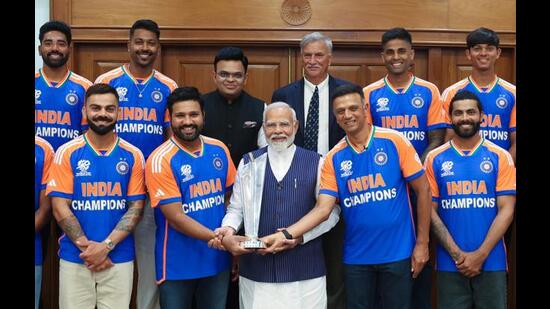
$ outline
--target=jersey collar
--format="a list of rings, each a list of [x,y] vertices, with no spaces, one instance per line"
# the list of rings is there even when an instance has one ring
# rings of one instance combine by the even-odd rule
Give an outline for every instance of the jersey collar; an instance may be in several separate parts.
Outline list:
[[[143,83],[139,83],[137,79],[131,74],[129,68],[129,64],[124,64],[122,67],[122,69],[127,76],[137,85],[146,85],[149,81],[155,74],[155,69],[153,69],[150,75],[144,79]]]
[[[409,73],[410,80],[408,85],[405,88],[404,86],[404,90],[405,91],[399,92],[396,87],[394,87],[388,79],[388,75],[387,74],[384,78],[384,82],[392,92],[399,95],[400,94],[405,94],[410,88],[414,83],[416,77],[411,73]]]
[[[485,91],[482,90],[482,86],[481,88],[474,80],[471,75],[469,77],[468,75],[468,80],[479,93],[490,93],[497,84],[499,80],[499,76],[495,76],[495,79]]]
[[[376,127],[377,126],[372,125],[372,129],[369,136],[368,135],[366,146],[365,145],[364,149],[360,149],[358,150],[349,140],[347,134],[345,137],[346,142],[353,151],[357,154],[359,154],[367,150],[372,143],[373,137],[375,133]]]
[[[458,155],[463,156],[471,156],[475,153],[476,153],[479,148],[481,147],[485,140],[483,137],[479,140],[479,141],[468,154],[466,154],[464,153],[464,149],[460,149],[457,145],[454,144],[452,138],[450,141],[450,145],[451,147]]]
[[[115,140],[105,153],[106,154],[102,154],[91,142],[88,138],[88,132],[86,132],[83,136],[84,139],[86,143],[94,153],[98,156],[108,156],[112,153],[119,143],[120,138],[115,133]]]
[[[39,70],[40,75],[44,81],[48,86],[49,87],[58,88],[62,87],[69,78],[71,76],[72,72],[69,70],[68,69],[67,73],[63,79],[58,83],[54,86],[50,80],[47,77],[43,71],[41,67]]]
[[[204,152],[204,144],[203,139],[201,135],[199,135],[199,138],[201,142],[200,151],[200,152],[198,155],[193,152],[192,152],[187,149],[177,141],[175,137],[172,136],[170,139],[175,145],[185,153],[194,158],[197,158],[202,156]]]

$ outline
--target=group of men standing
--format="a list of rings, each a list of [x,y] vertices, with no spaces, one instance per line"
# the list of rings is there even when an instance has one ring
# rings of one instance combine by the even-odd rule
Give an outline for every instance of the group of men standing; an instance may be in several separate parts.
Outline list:
[[[153,20],[137,20],[130,30],[128,46],[130,62],[98,77],[94,85],[66,68],[71,40],[70,26],[56,20],[41,26],[39,51],[45,63],[35,78],[35,232],[35,303],[38,308],[41,268],[40,230],[47,221],[50,207],[63,233],[60,239],[60,308],[126,308],[130,304],[135,258],[138,277],[137,308],[215,308],[236,307],[235,292],[227,292],[231,280],[238,278],[240,308],[431,308],[431,267],[428,262],[430,225],[437,240],[438,308],[506,307],[506,254],[502,238],[513,218],[515,198],[515,86],[497,77],[493,68],[500,54],[498,36],[491,29],[479,28],[468,35],[466,54],[472,63],[472,75],[445,90],[441,98],[436,86],[413,75],[414,51],[410,34],[403,28],[390,29],[382,35],[382,59],[388,75],[363,89],[328,73],[332,58],[332,40],[316,31],[303,37],[300,47],[305,77],[274,92],[269,105],[243,91],[248,78],[248,59],[238,47],[221,48],[214,60],[215,90],[202,96],[195,87],[178,87],[174,81],[152,68],[160,49],[160,29]],[[242,245],[249,236],[257,236],[266,247],[253,250]]]

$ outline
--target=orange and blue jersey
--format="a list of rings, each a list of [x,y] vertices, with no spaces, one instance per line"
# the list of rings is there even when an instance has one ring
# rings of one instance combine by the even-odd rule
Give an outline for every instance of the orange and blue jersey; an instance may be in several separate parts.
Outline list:
[[[45,139],[35,136],[35,190],[34,195],[35,213],[39,208],[40,196],[40,192],[46,188],[48,173],[54,155],[54,151],[52,147]],[[41,233],[35,233],[35,265],[42,265],[43,262]]]
[[[483,137],[508,151],[511,145],[510,134],[516,131],[516,86],[502,79],[497,77],[491,86],[486,88],[482,88],[476,84],[472,77],[470,76],[446,88],[442,95],[443,107],[445,112],[447,127],[451,128],[451,121],[449,113],[450,102],[456,93],[465,90],[475,93],[481,101],[484,114],[482,121],[480,131]]]
[[[142,153],[137,148],[118,136],[109,149],[97,149],[88,138],[88,132],[79,137],[61,146],[57,151],[51,166],[47,189],[48,196],[65,198],[71,200],[70,209],[79,222],[86,237],[90,240],[101,242],[109,236],[128,209],[128,202],[145,199],[144,167],[145,163]],[[135,255],[133,234],[130,234],[108,254],[114,264],[132,261]],[[59,240],[59,257],[67,261],[82,264],[83,260],[79,257],[80,251],[70,239],[64,233]]]
[[[170,225],[160,208],[164,204],[176,203],[180,204],[184,214],[211,230],[220,227],[226,210],[224,203],[225,193],[232,190],[236,171],[229,152],[225,145],[221,141],[207,137],[201,136],[202,148],[198,153],[191,153],[186,149],[173,137],[168,140],[156,149],[147,160],[146,167],[146,183],[154,212],[157,229],[155,250],[156,278],[159,283],[168,280],[183,280],[201,278],[215,275],[230,268],[230,256],[227,252],[209,248],[206,242],[180,233]]]
[[[173,80],[155,70],[146,78],[141,82],[131,75],[127,63],[100,76],[96,79],[95,83],[105,83],[110,85],[117,90],[119,97],[119,112],[118,119],[115,130],[119,136],[140,149],[147,159],[153,150],[163,143],[164,139],[164,131],[169,125],[169,113],[167,107],[167,98],[177,85]]]
[[[82,134],[87,127],[86,118],[82,116],[86,90],[93,84],[90,81],[78,75],[73,72],[69,71],[62,81],[56,84],[52,82],[46,77],[41,69],[35,73],[35,134],[47,140],[55,150],[60,146]]]
[[[516,179],[514,163],[509,153],[494,143],[482,138],[478,144],[467,153],[455,145],[452,140],[431,151],[426,158],[425,167],[432,194],[432,200],[437,203],[437,211],[439,216],[457,245],[464,251],[469,252],[477,250],[483,242],[498,212],[497,197],[503,195],[516,195]],[[505,244],[502,238],[497,243],[488,256],[483,265],[483,271],[503,271],[507,269]],[[436,270],[457,272],[454,261],[446,250],[438,243],[436,253]]]
[[[402,133],[413,145],[418,154],[421,156],[429,145],[428,132],[432,130],[446,127],[445,118],[443,112],[441,100],[438,88],[433,84],[411,75],[411,80],[409,85],[401,89],[398,89],[392,85],[386,77],[363,88],[366,102],[369,107],[368,112],[373,125],[393,129]]]
[[[357,264],[362,265],[394,262],[411,257],[415,242],[415,234],[409,194],[406,183],[420,177],[424,172],[419,157],[411,143],[401,134],[391,129],[373,126],[365,150],[358,150],[348,142],[347,137],[341,141],[329,152],[322,168],[320,193],[336,197],[339,201],[345,223],[344,249],[343,260],[344,264]]]

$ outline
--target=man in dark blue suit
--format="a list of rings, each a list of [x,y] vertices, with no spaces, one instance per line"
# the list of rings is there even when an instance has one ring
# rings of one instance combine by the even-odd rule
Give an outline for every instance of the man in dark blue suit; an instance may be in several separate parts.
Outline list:
[[[332,106],[330,99],[333,90],[340,85],[350,84],[350,82],[335,78],[329,75],[328,71],[332,57],[332,42],[330,38],[318,32],[314,32],[303,37],[300,44],[303,66],[304,78],[278,89],[273,93],[271,102],[281,101],[288,104],[296,111],[296,115],[299,122],[299,128],[296,134],[294,144],[312,150],[324,155],[345,136],[345,132],[339,127],[332,112]],[[344,231],[342,219],[338,224],[324,236],[323,243],[327,273],[327,293],[328,309],[338,309],[345,308],[345,295],[342,264],[343,237]]]

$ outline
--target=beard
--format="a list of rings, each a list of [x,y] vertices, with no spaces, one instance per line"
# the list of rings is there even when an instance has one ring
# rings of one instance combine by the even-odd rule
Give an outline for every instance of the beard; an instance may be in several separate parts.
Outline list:
[[[58,68],[63,66],[67,63],[69,56],[68,54],[64,55],[64,56],[59,53],[56,54],[61,55],[63,56],[59,59],[54,60],[50,59],[50,55],[53,53],[49,53],[46,55],[42,55],[42,58],[45,65],[52,68]]]
[[[198,127],[200,126],[194,124],[193,125],[174,127],[172,125],[172,130],[175,136],[179,138],[181,140],[189,142],[194,141],[199,137],[200,133],[202,130],[202,126]],[[195,132],[191,134],[186,134],[182,132],[182,129],[186,128],[191,127],[195,129]]]
[[[288,148],[289,146],[293,144],[295,138],[295,134],[290,135],[292,136],[287,136],[283,134],[279,135],[272,135],[267,141],[269,146],[274,150],[277,152],[281,152]],[[281,136],[286,136],[286,140],[280,141],[275,141],[272,139],[279,137],[283,137]]]
[[[104,135],[108,133],[113,131],[116,125],[116,121],[114,121],[110,118],[100,117],[98,117],[93,120],[95,121],[113,121],[113,123],[112,123],[108,125],[103,125],[99,126],[94,123],[90,118],[87,118],[88,124],[89,124],[89,128],[95,133],[99,135]]]
[[[454,130],[455,134],[462,138],[469,138],[475,135],[479,132],[480,128],[480,122],[461,122],[456,124],[452,124],[453,132]],[[464,124],[468,124],[472,125],[472,129],[470,130],[462,130],[460,126]]]

